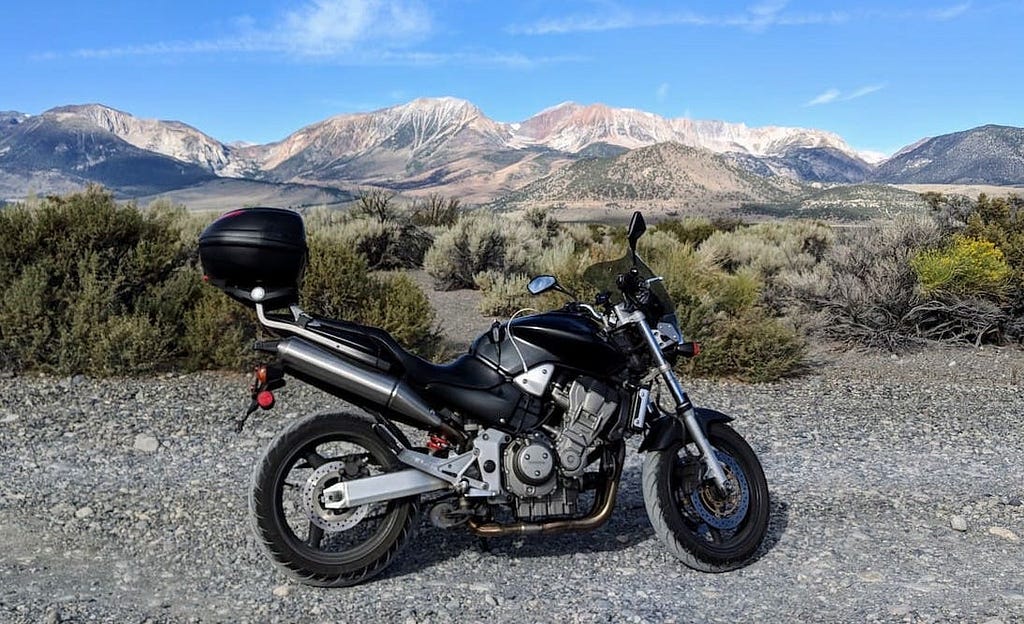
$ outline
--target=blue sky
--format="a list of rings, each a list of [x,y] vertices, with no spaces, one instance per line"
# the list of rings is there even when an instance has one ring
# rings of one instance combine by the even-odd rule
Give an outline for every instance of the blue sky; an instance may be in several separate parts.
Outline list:
[[[0,108],[36,113],[61,104],[99,102],[145,117],[182,120],[221,140],[272,141],[331,115],[382,108],[423,96],[450,95],[468,99],[497,121],[520,121],[546,107],[568,100],[647,110],[665,116],[819,128],[839,133],[855,148],[891,152],[919,138],[991,123],[1024,126],[1024,0],[904,2],[866,0],[858,3],[769,0],[759,2],[495,1],[481,0],[323,0],[224,2],[200,0],[41,1],[5,3],[0,41]]]

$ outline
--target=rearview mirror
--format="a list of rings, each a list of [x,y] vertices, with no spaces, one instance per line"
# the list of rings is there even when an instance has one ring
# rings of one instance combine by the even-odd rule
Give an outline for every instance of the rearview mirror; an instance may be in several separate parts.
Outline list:
[[[637,241],[643,235],[646,230],[646,224],[642,214],[638,211],[635,211],[632,216],[627,233],[627,237],[630,249],[635,253]]]
[[[555,277],[551,275],[541,275],[532,279],[527,286],[529,292],[534,295],[538,295],[548,291],[557,286],[557,281]]]

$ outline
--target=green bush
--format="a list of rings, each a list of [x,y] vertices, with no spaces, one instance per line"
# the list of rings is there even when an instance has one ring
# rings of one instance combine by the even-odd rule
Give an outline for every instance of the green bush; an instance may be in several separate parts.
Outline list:
[[[184,307],[175,297],[189,291],[179,273],[191,267],[190,248],[182,243],[175,210],[165,209],[142,213],[132,205],[117,205],[110,193],[96,186],[67,196],[46,198],[38,207],[18,206],[0,211],[3,246],[0,250],[0,288],[18,294],[0,306],[0,353],[9,365],[67,374],[84,371],[99,374],[137,373],[163,366],[180,352],[175,343]]]
[[[440,334],[436,328],[436,316],[425,294],[408,275],[398,273],[371,279],[369,296],[361,303],[357,317],[359,322],[386,330],[403,346],[423,356],[428,357],[435,355],[441,343]]]
[[[441,234],[427,253],[423,264],[438,290],[451,290],[475,287],[474,276],[482,272],[491,270],[506,273],[529,273],[540,246],[535,230],[523,222],[512,221],[496,215],[477,212],[463,217],[450,229]]]
[[[196,254],[198,233],[211,218],[187,214],[181,208],[160,203],[142,212],[133,205],[118,205],[108,191],[92,186],[83,192],[45,199],[36,206],[17,206],[0,210],[0,287],[8,294],[0,303],[0,365],[15,370],[31,369],[64,374],[83,372],[96,375],[135,374],[174,367],[192,370],[203,368],[238,368],[260,358],[251,348],[258,326],[253,312],[212,287],[202,285]],[[410,347],[429,354],[437,342],[433,312],[422,292],[406,276],[372,276],[365,259],[345,240],[325,228],[310,235],[311,257],[302,294],[310,312],[382,326]]]
[[[962,296],[1000,297],[1005,290],[1011,271],[1001,251],[990,241],[957,235],[943,248],[921,251],[911,259],[910,264],[916,273],[922,290],[925,295],[944,293]]]
[[[681,244],[688,244],[697,247],[718,230],[709,219],[696,217],[688,217],[680,220],[668,220],[660,222],[653,227],[653,232],[663,232],[673,235]]]
[[[487,316],[508,317],[517,311],[524,308],[536,307],[534,298],[526,288],[531,278],[524,274],[516,274],[508,275],[495,271],[486,271],[475,275],[475,284],[483,293],[479,306],[480,313]]]
[[[438,334],[434,326],[435,314],[422,290],[406,275],[372,276],[364,259],[348,247],[340,245],[322,233],[316,233],[309,238],[309,261],[301,295],[301,304],[308,313],[376,326],[388,331],[402,344],[421,354],[430,356],[439,343]]]
[[[741,267],[734,274],[726,271],[707,255],[694,250],[692,244],[679,244],[675,236],[662,230],[641,240],[640,250],[658,275],[663,276],[666,288],[677,307],[676,312],[685,338],[702,343],[703,349],[699,357],[680,363],[679,368],[683,373],[717,377],[729,377],[747,381],[769,381],[793,374],[800,370],[806,353],[806,342],[798,331],[770,313],[760,302],[763,283],[758,273],[750,267]]]
[[[187,370],[220,369],[241,370],[260,358],[251,348],[256,337],[257,319],[253,312],[211,286],[200,288],[195,304],[185,314],[181,341],[184,352],[184,365]]]
[[[789,326],[779,319],[766,317],[756,308],[747,308],[735,316],[716,318],[690,336],[702,344],[702,351],[699,356],[683,363],[682,367],[685,372],[714,377],[729,377],[751,382],[766,382],[792,375],[802,369],[806,353],[806,342],[796,329]]]

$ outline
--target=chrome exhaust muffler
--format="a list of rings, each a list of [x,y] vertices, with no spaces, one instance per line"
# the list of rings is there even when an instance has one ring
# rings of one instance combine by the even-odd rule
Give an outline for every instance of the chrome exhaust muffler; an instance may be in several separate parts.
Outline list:
[[[393,376],[359,366],[316,346],[301,338],[289,337],[277,342],[275,350],[286,367],[361,398],[428,428],[445,430],[450,429],[416,392],[404,382]]]

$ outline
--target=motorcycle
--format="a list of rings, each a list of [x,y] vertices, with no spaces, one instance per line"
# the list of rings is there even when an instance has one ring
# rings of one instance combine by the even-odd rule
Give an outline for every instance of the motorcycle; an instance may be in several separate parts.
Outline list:
[[[622,474],[627,438],[640,436],[638,451],[645,454],[641,482],[647,515],[660,541],[685,565],[708,573],[740,568],[755,554],[765,535],[769,517],[769,492],[760,462],[748,443],[730,426],[731,416],[692,404],[672,366],[679,358],[696,356],[700,345],[683,340],[666,287],[636,253],[637,241],[647,228],[640,212],[634,214],[628,229],[629,250],[623,258],[590,266],[583,278],[599,292],[593,304],[583,303],[551,275],[536,276],[527,287],[533,295],[557,291],[570,299],[561,310],[512,317],[479,336],[464,354],[445,364],[434,364],[408,352],[382,329],[309,315],[298,306],[298,286],[308,255],[303,222],[297,212],[255,207],[226,213],[200,236],[200,256],[206,280],[255,310],[260,323],[277,338],[254,345],[275,360],[257,369],[248,413],[271,408],[286,375],[310,384],[361,409],[363,413],[324,413],[297,419],[274,439],[254,472],[250,497],[251,516],[258,540],[273,563],[294,579],[314,586],[344,586],[362,582],[382,572],[412,539],[422,508],[436,527],[463,527],[482,538],[598,529],[612,514]],[[426,435],[425,446],[413,446],[398,423]]]

